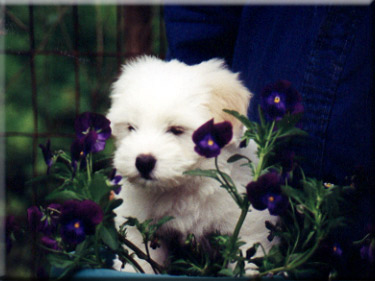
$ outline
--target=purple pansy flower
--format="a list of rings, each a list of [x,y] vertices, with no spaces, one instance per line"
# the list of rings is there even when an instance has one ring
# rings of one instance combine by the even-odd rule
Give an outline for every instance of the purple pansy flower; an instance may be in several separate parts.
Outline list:
[[[111,135],[110,121],[104,116],[100,114],[95,113],[85,112],[78,116],[75,122],[76,139],[83,143],[83,146],[85,154],[90,153],[90,152],[95,153],[104,150],[105,146],[105,142]]]
[[[30,230],[32,231],[41,232],[45,234],[45,235],[49,235],[55,231],[57,227],[58,221],[56,210],[58,213],[59,204],[50,204],[47,210],[49,210],[49,208],[53,208],[53,212],[50,211],[46,214],[41,211],[37,206],[33,206],[27,209],[28,222]]]
[[[336,242],[336,243],[333,244],[332,249],[332,255],[337,257],[341,257],[343,254],[343,250],[340,244]]]
[[[116,174],[117,170],[115,169],[113,169],[111,174],[110,177],[111,185],[116,186],[118,186],[113,190],[116,195],[118,195],[119,194],[122,188],[121,189],[120,181],[122,180],[122,176]]]
[[[286,209],[288,205],[288,201],[287,197],[283,194],[281,189],[282,177],[277,173],[273,171],[259,177],[257,181],[251,182],[247,185],[247,192],[248,198],[253,207],[258,210],[263,210],[268,209],[271,215],[279,215],[283,213]]]
[[[291,114],[295,114],[303,112],[302,98],[298,91],[294,89],[289,81],[284,80],[280,80],[273,84],[271,84],[264,88],[261,94],[261,107],[265,114],[266,119],[270,120],[274,120],[278,121],[287,113]]]
[[[77,162],[79,161],[90,152],[86,150],[85,149],[85,142],[78,139],[75,139],[71,146],[71,155],[72,161]]]
[[[42,231],[46,226],[47,221],[45,220],[42,221],[43,216],[44,216],[40,209],[36,206],[33,206],[27,209],[27,214],[29,227],[31,231]]]
[[[47,210],[47,212],[48,220],[47,218],[48,223],[46,227],[44,228],[43,233],[46,235],[50,235],[56,231],[58,226],[61,210],[61,205],[57,203],[53,203],[49,204],[46,210]]]
[[[48,248],[55,250],[59,250],[60,249],[57,241],[54,239],[47,236],[43,236],[41,239],[41,243]]]
[[[215,124],[214,123],[213,119],[211,119],[196,130],[193,134],[193,141],[195,144],[195,150],[198,154],[207,158],[215,157],[219,155],[221,150],[225,145],[229,143],[233,136],[232,127],[231,123],[227,121]]]
[[[85,141],[77,139],[72,143],[71,148],[71,155],[72,163],[71,163],[73,170],[73,176],[74,178],[77,169],[78,163],[82,160],[81,164],[81,168],[84,168],[86,164],[85,158],[88,153],[90,153],[90,150],[91,146],[89,145],[85,145]]]
[[[75,200],[67,200],[61,207],[61,214],[60,218],[61,228],[61,235],[63,240],[67,243],[74,244],[78,244],[85,240],[86,235],[91,235],[95,233],[95,229],[96,225],[102,221],[103,217],[103,213],[99,205],[92,201],[88,200],[81,201]]]
[[[48,138],[46,145],[39,144],[39,146],[41,149],[43,154],[44,160],[47,165],[47,174],[49,174],[50,167],[52,166],[53,162],[53,153],[51,152],[50,145],[51,144],[49,139]]]

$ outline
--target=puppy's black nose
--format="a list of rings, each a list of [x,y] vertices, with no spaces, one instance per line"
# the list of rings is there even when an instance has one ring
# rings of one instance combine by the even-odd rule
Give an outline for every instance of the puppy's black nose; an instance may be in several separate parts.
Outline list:
[[[135,165],[137,169],[140,173],[143,178],[147,179],[151,179],[150,175],[155,166],[156,162],[156,160],[154,156],[147,154],[140,154],[136,159]]]

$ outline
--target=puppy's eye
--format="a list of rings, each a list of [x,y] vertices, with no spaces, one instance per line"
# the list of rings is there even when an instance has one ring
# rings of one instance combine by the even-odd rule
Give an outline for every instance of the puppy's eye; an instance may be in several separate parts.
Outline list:
[[[171,126],[168,130],[168,132],[173,134],[177,136],[180,135],[184,133],[184,128],[179,126]]]
[[[128,126],[127,128],[129,132],[134,131],[135,131],[135,128],[133,126],[129,125]]]

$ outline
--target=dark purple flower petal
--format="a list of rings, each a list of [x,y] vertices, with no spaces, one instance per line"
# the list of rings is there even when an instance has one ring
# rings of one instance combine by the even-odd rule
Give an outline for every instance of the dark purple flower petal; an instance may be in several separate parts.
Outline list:
[[[72,161],[76,161],[77,162],[81,160],[85,155],[86,157],[85,151],[84,142],[78,139],[77,139],[72,143],[71,148],[71,155]]]
[[[111,180],[111,184],[114,185],[118,185],[122,179],[122,176],[116,175],[118,176],[116,176]]]
[[[247,186],[247,192],[248,198],[253,207],[258,210],[264,210],[268,207],[263,199],[265,197],[266,191],[265,191],[263,186],[261,185],[259,180],[255,182],[250,182]]]
[[[51,238],[47,236],[43,236],[41,239],[41,243],[48,248],[55,250],[59,250],[58,242],[54,239]]]
[[[288,206],[288,201],[286,196],[282,194],[281,186],[282,182],[282,177],[276,172],[272,171],[259,177],[257,181],[251,182],[247,185],[247,192],[248,198],[253,207],[258,210],[263,210],[268,209],[271,215],[280,215],[285,211]]]
[[[61,210],[61,204],[56,203],[53,203],[49,204],[47,208],[49,211],[50,212],[50,216],[53,218],[58,218],[60,216]]]
[[[47,207],[48,215],[48,227],[43,233],[47,235],[51,235],[53,233],[57,230],[61,212],[61,205],[56,203],[52,203]]]
[[[226,121],[216,124],[215,125],[213,119],[211,119],[196,130],[193,134],[192,138],[195,145],[195,151],[202,156],[209,158],[218,156],[224,146],[229,143],[233,136],[232,127],[231,123]]]
[[[202,156],[209,158],[218,156],[220,154],[221,150],[220,146],[214,141],[213,137],[209,134],[207,134],[203,139],[199,141],[195,147],[195,151]]]
[[[100,223],[103,219],[103,214],[102,210],[98,204],[90,200],[85,200],[80,202],[78,211],[80,212],[81,218],[85,223],[86,227],[94,226]]]
[[[84,112],[77,117],[75,121],[75,130],[77,139],[81,139],[85,137],[88,132],[90,131],[91,123],[91,113],[87,112]]]
[[[41,218],[42,220],[43,215],[39,208],[37,206],[33,206],[27,209],[27,214],[29,227],[31,231],[38,231],[42,229],[43,228]]]
[[[115,194],[119,194],[122,188],[120,184],[121,180],[122,180],[122,176],[116,174],[117,170],[115,169],[113,169],[109,177],[112,186],[118,186],[114,189],[113,190]]]
[[[98,134],[97,139],[104,141],[110,137],[111,133],[110,122],[105,116],[95,113],[85,112],[78,116],[75,122],[75,129],[77,138],[80,140],[84,139],[90,131],[94,131]]]
[[[60,218],[61,228],[61,233],[64,240],[69,243],[76,244],[82,242],[85,238],[86,235],[94,234],[96,225],[102,221],[103,217],[103,213],[99,205],[92,201],[88,200],[81,201],[75,200],[69,200],[65,201],[61,207],[61,214]]]
[[[288,206],[288,198],[280,193],[268,193],[263,197],[264,203],[269,211],[271,215],[280,215],[284,213]]]
[[[332,247],[332,255],[339,257],[341,257],[343,254],[343,250],[340,244],[338,243],[334,243]]]
[[[98,134],[95,132],[97,131],[91,131],[85,136],[86,137],[82,139],[84,143],[84,154],[86,155],[90,153],[95,153],[104,150],[105,144],[106,143],[102,141],[98,141]],[[99,143],[99,145],[96,144]]]
[[[63,240],[64,241],[71,244],[78,244],[84,241],[86,236],[84,224],[79,220],[75,219],[70,221],[66,224],[62,225],[61,230],[61,236]]]
[[[85,112],[78,116],[75,122],[75,128],[77,140],[76,140],[74,145],[74,149],[78,151],[76,154],[75,160],[77,161],[78,154],[83,152],[85,156],[90,153],[95,153],[104,150],[106,141],[111,135],[110,121],[102,115],[94,113]]]
[[[230,122],[226,121],[223,122],[219,123],[218,123],[214,125],[214,132],[213,134],[217,144],[218,144],[220,148],[222,148],[227,144],[229,143],[233,136],[232,124]]]
[[[122,188],[123,187],[119,186],[113,190],[116,195],[117,195],[121,192]]]
[[[194,143],[196,144],[202,140],[207,134],[212,132],[214,127],[214,120],[212,119],[210,120],[199,127],[193,134],[192,138]]]
[[[264,113],[267,120],[274,120],[279,121],[286,113],[293,114],[302,113],[304,108],[301,102],[302,98],[298,91],[294,89],[289,81],[281,80],[269,85],[265,87],[261,94],[261,107]]]

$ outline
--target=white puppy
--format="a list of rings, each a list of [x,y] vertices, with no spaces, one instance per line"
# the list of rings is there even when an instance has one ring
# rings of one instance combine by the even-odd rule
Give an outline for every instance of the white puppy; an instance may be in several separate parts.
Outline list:
[[[199,156],[194,150],[192,135],[195,130],[210,119],[214,118],[215,123],[226,120],[231,122],[233,127],[233,139],[219,154],[219,165],[223,171],[231,175],[241,193],[245,191],[245,186],[251,180],[249,168],[226,164],[226,160],[235,153],[246,154],[256,162],[253,143],[246,149],[239,149],[239,142],[243,132],[242,124],[230,115],[225,113],[222,109],[231,109],[245,115],[251,95],[238,79],[238,75],[231,72],[224,66],[223,61],[215,59],[193,66],[189,66],[176,60],[167,62],[151,57],[142,57],[125,65],[118,80],[114,83],[111,97],[112,104],[108,114],[116,141],[116,150],[114,156],[114,165],[118,172],[126,179],[119,197],[125,201],[117,210],[116,225],[120,225],[125,221],[125,217],[136,217],[140,222],[149,219],[158,220],[165,216],[174,216],[173,220],[165,224],[160,230],[159,236],[166,239],[161,241],[161,247],[151,251],[152,258],[161,264],[167,263],[169,239],[176,239],[182,243],[190,232],[198,239],[203,240],[205,236],[218,231],[224,234],[232,234],[240,214],[239,208],[225,189],[219,187],[218,183],[212,179],[182,175],[185,171],[198,168],[207,169],[214,169],[214,160]],[[253,210],[248,214],[240,235],[241,239],[247,242],[246,249],[256,242],[261,242],[267,249],[270,245],[266,238],[269,232],[265,227],[265,220],[272,220],[267,210],[262,212]],[[128,228],[128,239],[144,250],[139,232],[132,228]],[[151,268],[140,261],[148,273],[152,272]],[[126,272],[132,268],[125,267]]]

